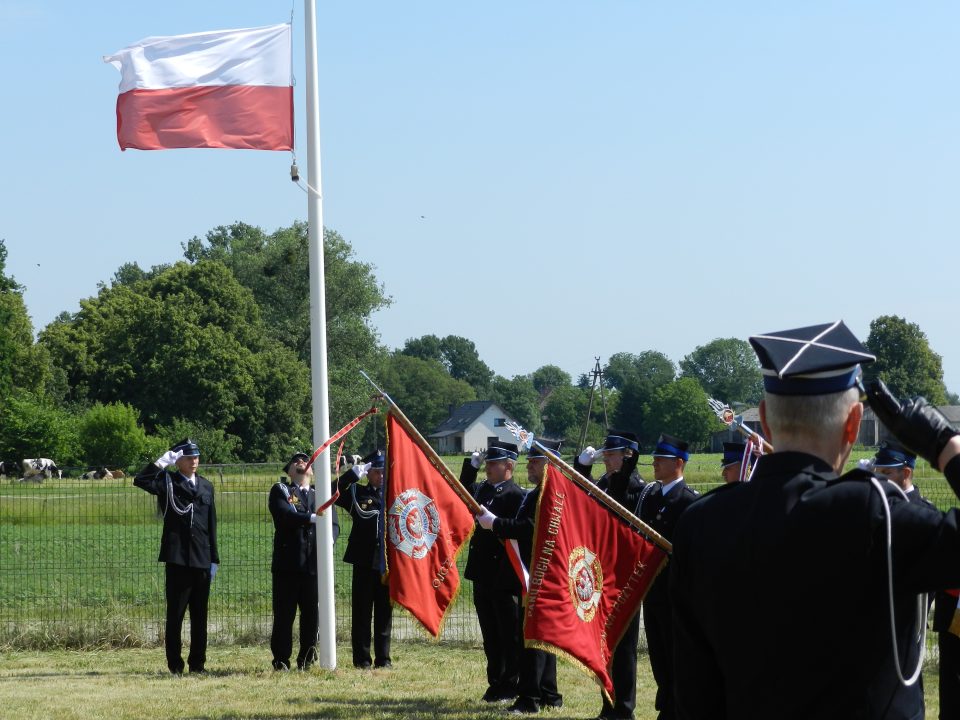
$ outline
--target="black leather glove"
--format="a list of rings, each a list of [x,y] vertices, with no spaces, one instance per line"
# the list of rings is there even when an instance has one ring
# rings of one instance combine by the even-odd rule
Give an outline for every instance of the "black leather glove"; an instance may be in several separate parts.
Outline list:
[[[874,380],[867,386],[867,395],[870,406],[878,418],[901,443],[928,461],[932,467],[939,469],[938,462],[940,454],[952,437],[959,434],[942,413],[924,399],[920,397],[900,403],[881,380]]]
[[[639,461],[639,453],[635,451],[629,456],[625,456],[623,461],[622,472],[628,477],[634,472]]]

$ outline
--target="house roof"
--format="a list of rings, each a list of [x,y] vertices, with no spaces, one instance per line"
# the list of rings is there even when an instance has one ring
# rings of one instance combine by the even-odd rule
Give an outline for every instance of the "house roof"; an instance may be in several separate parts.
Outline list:
[[[471,425],[489,408],[496,405],[493,401],[486,400],[484,401],[471,401],[463,404],[454,410],[450,417],[438,426],[429,437],[438,437],[464,431]]]

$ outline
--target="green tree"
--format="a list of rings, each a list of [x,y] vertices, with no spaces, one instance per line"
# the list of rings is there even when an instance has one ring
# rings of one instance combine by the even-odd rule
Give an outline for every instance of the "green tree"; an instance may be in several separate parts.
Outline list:
[[[252,293],[237,282],[230,270],[219,262],[203,260],[191,266],[182,262],[143,280],[101,288],[97,297],[82,301],[77,315],[59,320],[45,329],[39,338],[59,366],[64,369],[70,389],[69,400],[81,403],[124,402],[138,409],[149,433],[177,418],[214,428],[241,440],[240,458],[252,461],[280,457],[296,438],[306,437],[305,424],[309,422],[309,382],[307,370],[289,348],[271,341]]]
[[[259,228],[238,222],[228,226],[220,226],[207,233],[204,240],[194,237],[184,245],[184,254],[188,261],[216,260],[229,267],[241,285],[251,290],[259,306],[270,337],[292,348],[303,362],[310,362],[310,319],[309,236],[307,223],[299,222],[268,235]],[[328,364],[332,367],[372,367],[379,340],[370,320],[372,314],[390,303],[375,275],[373,265],[356,260],[351,245],[337,232],[324,228],[324,270],[328,350]]]
[[[647,407],[658,389],[674,381],[676,371],[673,363],[663,354],[657,351],[645,351],[637,355],[626,353],[613,354],[604,370],[604,383],[620,391],[616,410],[609,414],[613,427],[636,432],[642,444],[649,445],[656,441],[657,434],[650,435],[646,430],[645,416]]]
[[[147,435],[138,422],[138,413],[132,406],[122,403],[112,403],[105,405],[97,402],[80,417],[78,425],[79,441],[87,464],[99,467],[127,467],[144,463],[147,446]]]
[[[681,376],[695,379],[710,397],[719,399],[729,404],[735,403],[754,404],[758,403],[762,396],[762,377],[756,356],[748,342],[735,338],[718,338],[703,346],[698,346],[695,350],[680,361]]]
[[[542,425],[540,409],[540,395],[529,376],[523,375],[518,375],[509,380],[501,376],[497,376],[492,380],[490,398],[498,405],[512,418],[527,430],[539,434],[542,430]]]
[[[379,384],[391,397],[419,431],[426,437],[443,421],[448,417],[451,407],[457,407],[465,402],[477,399],[476,392],[468,383],[452,378],[439,362],[406,355],[401,352],[395,352],[386,359],[381,367]]]
[[[898,316],[880,316],[872,321],[865,345],[877,358],[876,362],[865,366],[865,373],[868,378],[878,378],[884,381],[894,394],[900,397],[924,396],[931,404],[939,405],[946,403],[946,389],[944,385],[941,357],[930,348],[927,337],[918,325]]]
[[[18,392],[6,398],[0,406],[0,457],[11,459],[46,457],[53,459],[60,467],[74,466],[82,463],[76,417],[65,410],[53,406],[41,398],[26,392]]]
[[[16,390],[24,390],[42,397],[46,395],[53,375],[49,357],[45,350],[34,344],[33,329],[23,298],[23,287],[12,277],[6,276],[6,261],[8,254],[4,241],[0,238],[0,401]]]
[[[441,339],[433,335],[428,335],[420,338],[408,339],[400,353],[426,360],[434,360],[440,362],[452,378],[464,381],[471,385],[480,397],[489,395],[494,375],[493,371],[481,360],[475,345],[471,340],[459,336],[449,335]]]
[[[552,438],[563,439],[568,446],[578,440],[586,412],[590,391],[567,385],[557,387],[550,393],[546,400],[542,411],[543,429],[544,434]]]
[[[540,394],[541,398],[545,398],[553,391],[557,389],[571,386],[571,376],[556,365],[545,365],[535,370],[531,375],[531,379],[535,388]]]
[[[707,403],[707,395],[697,381],[688,377],[682,377],[670,383],[662,386],[654,392],[647,409],[644,428],[646,436],[655,438],[662,432],[684,439],[694,448],[703,447],[709,440],[712,433],[724,428]]]

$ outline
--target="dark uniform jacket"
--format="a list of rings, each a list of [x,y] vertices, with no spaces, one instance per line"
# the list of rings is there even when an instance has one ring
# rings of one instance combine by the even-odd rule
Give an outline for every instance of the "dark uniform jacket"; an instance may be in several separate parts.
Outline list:
[[[541,488],[538,484],[526,493],[514,518],[503,518],[499,517],[493,522],[492,531],[496,537],[502,540],[516,539],[523,564],[529,569],[531,560],[537,504]],[[510,572],[514,572],[512,567],[504,569]]]
[[[677,523],[682,513],[699,497],[698,493],[687,485],[681,478],[673,485],[665,496],[662,493],[663,483],[659,482],[650,483],[644,488],[639,501],[638,517],[667,540],[672,540]],[[661,572],[655,580],[644,600],[646,606],[661,605],[669,603],[669,584],[667,572]]]
[[[596,482],[597,487],[609,495],[632,513],[636,514],[640,495],[646,484],[634,468],[629,474],[624,473],[625,467],[620,470],[609,477],[605,472]],[[574,468],[579,474],[591,480],[592,466],[581,465],[575,458]]]
[[[272,572],[288,572],[315,575],[317,562],[316,551],[315,524],[309,520],[316,507],[315,489],[311,487],[305,491],[297,485],[291,485],[281,480],[270,489],[268,504],[275,528],[271,568]]]
[[[904,674],[914,669],[903,655],[912,640],[916,594],[942,587],[960,587],[960,533],[956,509],[945,514],[906,500],[895,486],[882,480],[875,488],[867,472],[857,469],[839,478],[823,460],[805,453],[779,452],[760,458],[751,482],[726,485],[701,498],[684,511],[674,534],[670,577],[674,619],[676,696],[680,718],[843,718],[921,718],[923,709],[896,679],[890,630],[886,525],[881,492],[889,503],[893,538],[894,594],[898,608],[912,608],[897,616],[898,642]],[[960,462],[952,461],[945,472],[954,488],[960,487]]]
[[[382,486],[380,491],[367,484],[360,484],[358,475],[351,469],[342,475],[338,481],[340,495],[336,502],[337,505],[349,511],[353,519],[353,523],[344,557],[345,562],[373,569],[380,567],[379,543],[380,519],[383,503]]]
[[[482,583],[519,595],[520,591],[520,584],[514,572],[506,573],[502,571],[508,564],[503,544],[491,530],[486,530],[478,526],[471,537],[468,557],[464,573],[464,577],[475,582]],[[469,459],[465,459],[460,477],[461,482],[478,502],[489,509],[497,517],[514,518],[524,498],[524,491],[512,480],[505,481],[495,486],[486,481],[476,482],[478,472],[470,463]]]
[[[158,497],[158,507],[163,516],[163,528],[158,561],[195,568],[209,569],[211,563],[220,563],[217,547],[216,516],[213,485],[201,475],[196,474],[196,487],[192,486],[182,474],[175,470],[169,473],[151,462],[134,478],[134,485]],[[168,488],[172,490],[172,495],[168,495]]]

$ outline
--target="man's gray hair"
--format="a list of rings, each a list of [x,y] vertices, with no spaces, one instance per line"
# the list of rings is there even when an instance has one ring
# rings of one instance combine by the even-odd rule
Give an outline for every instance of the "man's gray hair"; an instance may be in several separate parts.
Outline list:
[[[812,439],[828,437],[841,432],[852,405],[859,401],[859,390],[855,387],[842,391],[824,395],[802,396],[788,396],[765,393],[766,421],[776,444],[776,438],[787,437],[801,439],[807,438]]]

